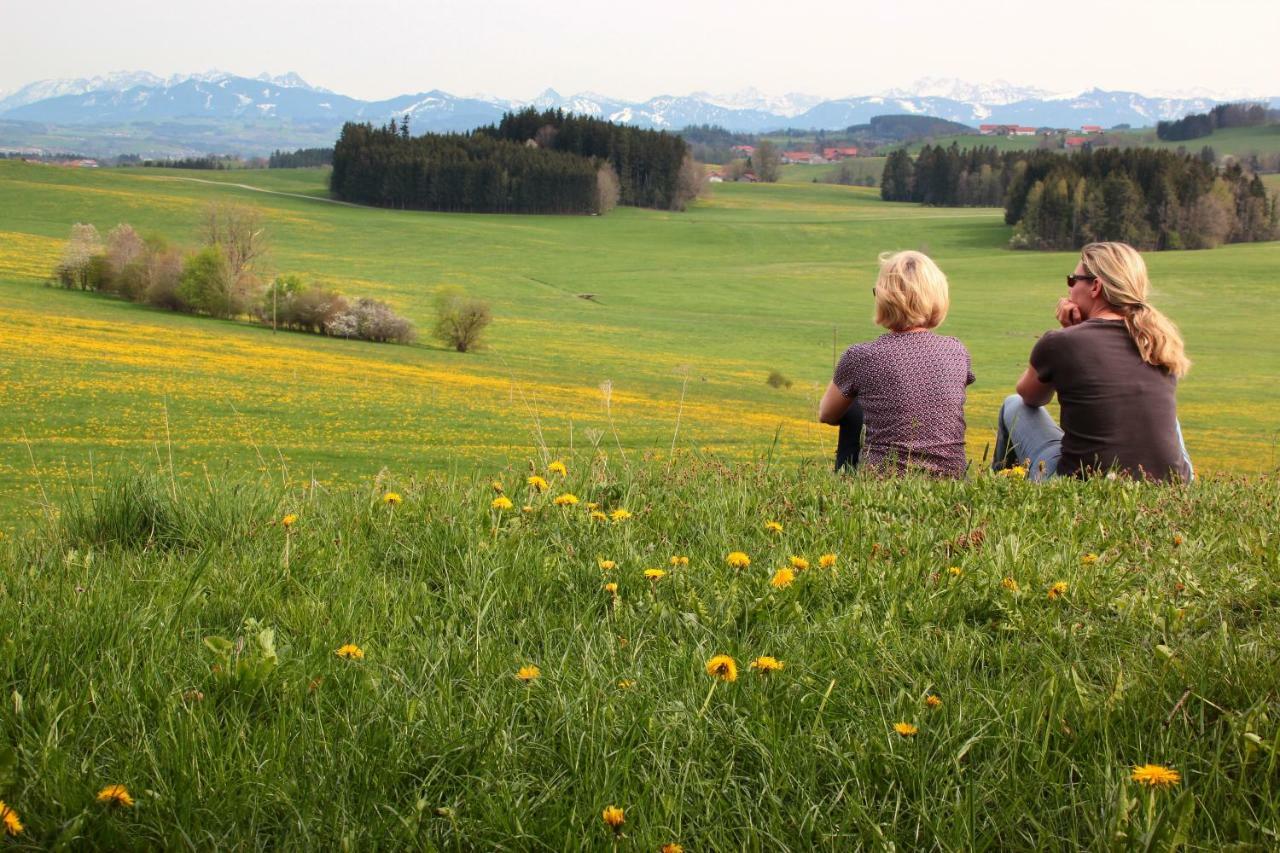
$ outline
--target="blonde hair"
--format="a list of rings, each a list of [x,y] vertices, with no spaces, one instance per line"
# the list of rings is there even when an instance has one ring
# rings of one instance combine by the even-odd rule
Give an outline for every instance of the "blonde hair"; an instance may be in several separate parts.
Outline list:
[[[920,326],[935,328],[943,322],[949,309],[949,287],[945,275],[929,257],[917,251],[901,251],[896,253],[882,253],[879,257],[880,269],[875,288],[875,303],[874,322],[894,332]]]
[[[1183,340],[1175,324],[1147,302],[1150,285],[1146,265],[1138,251],[1122,242],[1100,242],[1084,245],[1080,261],[1089,274],[1099,276],[1103,297],[1123,316],[1126,327],[1144,362],[1162,369],[1175,378],[1182,378],[1192,366],[1185,353]]]

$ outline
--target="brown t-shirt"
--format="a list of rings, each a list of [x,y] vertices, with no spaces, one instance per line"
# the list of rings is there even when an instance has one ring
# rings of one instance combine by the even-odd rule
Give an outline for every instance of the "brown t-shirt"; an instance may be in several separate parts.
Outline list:
[[[1059,397],[1063,436],[1057,473],[1067,475],[1122,470],[1137,478],[1161,479],[1189,478],[1176,429],[1175,377],[1143,361],[1122,320],[1089,320],[1075,326],[1045,333],[1033,348],[1029,359],[1041,382],[1053,385]]]

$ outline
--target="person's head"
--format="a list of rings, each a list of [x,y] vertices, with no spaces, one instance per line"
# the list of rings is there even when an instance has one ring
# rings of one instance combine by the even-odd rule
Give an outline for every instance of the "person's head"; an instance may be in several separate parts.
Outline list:
[[[1182,339],[1175,325],[1148,302],[1150,283],[1145,263],[1137,250],[1122,242],[1098,242],[1084,245],[1070,285],[1069,299],[1080,308],[1081,316],[1087,319],[1107,310],[1120,314],[1144,361],[1161,368],[1175,377],[1181,377],[1189,370],[1190,362],[1185,353]]]
[[[879,256],[880,270],[874,290],[875,300],[874,322],[893,331],[902,331],[914,328],[935,328],[943,322],[949,309],[949,289],[946,277],[934,262],[924,254],[916,251],[902,251],[895,253],[884,253]]]

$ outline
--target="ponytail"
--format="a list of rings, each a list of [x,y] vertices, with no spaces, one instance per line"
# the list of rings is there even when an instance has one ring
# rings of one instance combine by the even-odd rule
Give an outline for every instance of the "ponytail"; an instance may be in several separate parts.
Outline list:
[[[1144,362],[1162,369],[1175,378],[1181,378],[1189,371],[1191,363],[1185,352],[1183,341],[1177,328],[1166,316],[1152,306],[1142,303],[1121,307],[1126,327]]]
[[[1104,298],[1124,317],[1125,326],[1144,362],[1161,369],[1175,378],[1181,378],[1189,371],[1191,363],[1185,352],[1182,338],[1175,324],[1162,313],[1146,302],[1149,285],[1149,280],[1145,264],[1140,254],[1127,244],[1116,242],[1088,243],[1082,250],[1081,261],[1086,270],[1100,278]]]

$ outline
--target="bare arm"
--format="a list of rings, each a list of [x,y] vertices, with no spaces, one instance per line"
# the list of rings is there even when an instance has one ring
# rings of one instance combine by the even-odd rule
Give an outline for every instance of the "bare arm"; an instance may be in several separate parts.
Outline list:
[[[1027,406],[1034,407],[1041,407],[1047,405],[1053,398],[1055,391],[1053,385],[1041,382],[1036,371],[1033,367],[1029,366],[1018,381],[1015,389]]]
[[[819,422],[831,425],[838,425],[851,404],[852,400],[844,395],[833,381],[828,387],[820,403],[818,418]]]

